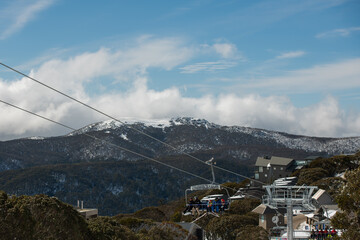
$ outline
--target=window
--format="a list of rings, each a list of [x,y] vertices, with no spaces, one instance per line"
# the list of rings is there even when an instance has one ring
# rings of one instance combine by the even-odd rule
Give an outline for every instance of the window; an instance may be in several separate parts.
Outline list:
[[[259,173],[255,173],[255,179],[259,179]]]
[[[264,174],[265,177],[267,177],[267,174]]]
[[[283,167],[281,167],[280,170],[283,170]]]
[[[263,172],[263,167],[261,165],[259,168],[259,172]]]
[[[263,223],[265,220],[265,216],[264,215],[260,215],[261,222]]]
[[[273,167],[274,170],[276,170],[276,167]]]

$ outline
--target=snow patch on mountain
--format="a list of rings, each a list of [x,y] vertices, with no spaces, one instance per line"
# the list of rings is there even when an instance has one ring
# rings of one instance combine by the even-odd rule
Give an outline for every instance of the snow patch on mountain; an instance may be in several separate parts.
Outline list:
[[[32,136],[34,137],[30,137],[26,139],[33,140],[43,140],[46,138],[38,136]]]
[[[227,127],[228,132],[239,132],[251,135],[255,137],[264,139],[273,140],[280,144],[292,149],[301,149],[307,151],[313,151],[333,153],[340,152],[348,152],[353,153],[359,150],[360,146],[360,137],[338,138],[322,138],[303,136],[296,135],[292,135],[285,133],[252,128],[240,127],[234,126],[236,127]]]
[[[122,186],[110,184],[106,189],[106,190],[111,192],[114,195],[118,195],[124,191]]]
[[[127,141],[129,141],[129,140],[126,134],[125,135],[124,133],[120,135],[121,138]]]
[[[132,125],[139,124],[145,127],[161,128],[163,129],[167,127],[183,125],[187,125],[199,127],[205,127],[206,129],[215,128],[219,128],[222,126],[212,123],[211,123],[204,119],[185,117],[177,117],[179,118],[163,119],[156,119],[152,120],[144,119],[135,119],[127,118],[119,119],[120,121],[113,120],[113,119],[100,122],[89,125],[76,131],[70,133],[68,136],[72,136],[94,131],[101,131],[106,130],[117,129],[126,125]],[[107,130],[106,133],[110,133]]]
[[[177,118],[173,118],[169,121],[172,126],[185,125],[195,126],[200,127],[205,127],[206,129],[213,128],[218,128],[221,126],[213,123],[211,123],[204,119],[187,117],[179,117]]]

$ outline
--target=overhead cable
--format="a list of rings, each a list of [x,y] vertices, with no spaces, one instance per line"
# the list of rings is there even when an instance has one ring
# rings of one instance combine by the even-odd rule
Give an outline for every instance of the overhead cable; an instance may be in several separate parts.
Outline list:
[[[84,135],[91,138],[102,142],[103,143],[110,145],[119,149],[133,154],[146,159],[160,164],[170,168],[174,169],[192,176],[206,181],[211,183],[212,181],[203,177],[200,176],[181,169],[168,164],[162,162],[150,157],[146,156],[142,154],[128,149],[117,145],[105,140],[99,138],[94,136],[87,133],[84,133]],[[7,105],[25,112],[35,116],[51,122],[71,130],[75,131],[78,130],[74,128],[59,122],[43,116],[33,112],[20,107],[0,99],[0,103],[1,102]]]
[[[125,126],[160,143],[195,160],[200,162],[204,164],[206,164],[204,161],[190,154],[186,153],[186,152],[171,145],[148,134],[112,116],[79,100],[75,98],[40,81],[21,72],[5,64],[0,62],[0,66],[1,65],[27,78],[37,83],[58,93],[84,106],[105,116],[115,121],[119,122]],[[252,181],[264,184],[263,182],[259,181],[237,173],[227,169],[214,165],[215,168],[224,171]]]
[[[91,138],[119,149],[133,154],[146,159],[176,170],[177,170],[183,173],[190,175],[199,179],[204,180],[210,183],[219,185],[221,184],[217,183],[205,178],[182,169],[178,168],[155,159],[142,154],[128,149],[117,145],[105,140],[96,137],[87,133],[84,133],[84,135]],[[0,98],[0,102],[17,109],[48,121],[56,124],[73,131],[78,130],[74,128],[59,122],[46,117],[38,114],[31,111],[2,100]],[[237,191],[237,189],[225,186],[222,187],[236,191]],[[253,197],[257,198],[259,197],[254,196]]]

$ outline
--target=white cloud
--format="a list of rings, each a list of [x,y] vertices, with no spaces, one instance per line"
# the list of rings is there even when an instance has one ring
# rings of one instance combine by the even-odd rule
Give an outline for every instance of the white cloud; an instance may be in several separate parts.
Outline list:
[[[178,39],[142,39],[135,45],[127,49],[113,50],[102,48],[95,52],[87,52],[73,57],[66,60],[55,59],[44,62],[39,68],[31,71],[29,75],[57,89],[82,101],[87,102],[92,100],[85,90],[86,84],[95,83],[96,80],[101,82],[101,78],[106,77],[119,81],[133,79],[141,79],[140,77],[145,74],[147,69],[152,68],[162,68],[168,70],[180,64],[191,57],[193,50],[182,46],[183,42]],[[99,117],[94,117],[94,113],[74,103],[62,96],[33,82],[26,78],[12,80],[0,80],[0,93],[1,99],[35,112],[42,112],[44,116],[70,123],[76,127],[80,127],[85,123],[90,123],[95,120],[99,120]],[[0,119],[0,131],[3,136],[10,136],[12,133],[15,136],[30,133],[37,133],[39,129],[47,129],[51,128],[52,124],[39,119],[32,121],[23,120],[29,117],[25,114],[18,114],[16,109],[14,114],[6,114],[6,117]],[[5,112],[14,111],[2,105],[0,111]],[[134,83],[134,87],[145,85],[137,80]],[[16,117],[19,115],[23,117]]]
[[[341,136],[360,135],[360,113],[349,114],[341,110],[336,99],[330,96],[319,103],[302,108],[297,107],[285,96],[274,96],[264,97],[253,94],[242,96],[235,94],[224,94],[216,97],[211,95],[196,97],[184,97],[179,89],[174,87],[158,91],[148,88],[147,81],[147,72],[149,68],[173,69],[191,59],[194,50],[183,46],[183,42],[178,39],[163,39],[143,38],[130,48],[118,50],[114,50],[103,48],[95,52],[84,53],[66,60],[56,59],[45,62],[38,68],[31,71],[30,75],[111,115],[118,118],[126,117],[148,119],[157,119],[181,116],[190,116],[204,118],[219,124],[256,127],[288,132],[296,134],[322,136]],[[106,118],[25,78],[13,80],[0,80],[0,93],[1,99],[20,106],[76,128],[101,120]],[[317,89],[324,84],[331,85],[328,80],[336,86],[341,85],[335,82],[346,78],[348,82],[341,82],[347,86],[359,85],[359,67],[360,59],[353,59],[342,63],[318,66],[308,69],[295,71],[286,77],[268,79],[271,83],[265,86],[270,88],[274,83],[278,87],[285,83],[296,87],[306,83],[313,84]],[[40,135],[51,136],[69,131],[53,124],[21,112],[0,103],[0,111],[3,115],[0,119],[0,139],[7,139],[27,136]],[[94,85],[97,81],[101,81],[103,77],[107,77],[120,80],[125,79],[132,79],[132,88],[121,91],[114,91],[92,96],[86,90],[85,86],[90,83]],[[204,64],[205,69],[214,64]],[[312,83],[319,77],[319,83]],[[297,81],[303,81],[300,85]]]
[[[23,28],[27,23],[35,18],[37,14],[51,6],[56,0],[39,0],[35,1],[13,1],[9,7],[5,9],[0,12],[2,21],[7,25],[1,24],[2,29],[0,35],[0,39],[5,39],[9,37],[15,33]]]
[[[180,68],[181,72],[187,74],[191,73],[204,72],[214,72],[214,71],[227,69],[236,66],[238,61],[242,61],[243,63],[247,59],[238,51],[236,45],[229,43],[220,43],[220,42],[212,45],[204,44],[200,46],[197,50],[198,55],[204,55],[213,57],[215,54],[217,60],[212,61],[200,62],[193,63]]]
[[[342,37],[346,37],[350,35],[351,33],[355,32],[360,31],[360,27],[352,27],[348,28],[336,29],[329,31],[317,34],[316,37],[317,38],[323,38],[336,37],[340,36]]]
[[[216,52],[222,56],[224,58],[233,58],[237,56],[237,49],[235,45],[234,44],[226,43],[217,43],[212,46]]]
[[[356,58],[347,60],[339,62],[319,65],[306,69],[296,70],[287,72],[282,76],[273,77],[254,80],[251,83],[238,85],[241,88],[254,89],[265,88],[269,91],[275,91],[284,93],[287,92],[309,92],[321,91],[324,89],[329,90],[348,89],[360,87],[360,58]]]
[[[206,71],[209,72],[218,70],[222,70],[230,68],[235,66],[237,62],[220,60],[219,61],[211,62],[202,62],[184,66],[184,67],[179,68],[182,70],[181,73],[194,73],[202,71]]]
[[[284,59],[295,58],[303,56],[306,53],[303,51],[290,51],[292,52],[287,52],[280,55],[275,58],[277,59]]]

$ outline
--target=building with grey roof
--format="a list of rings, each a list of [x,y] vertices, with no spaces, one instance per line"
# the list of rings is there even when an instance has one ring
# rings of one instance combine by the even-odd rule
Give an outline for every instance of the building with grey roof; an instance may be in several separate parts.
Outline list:
[[[255,179],[265,183],[270,183],[274,180],[279,178],[288,177],[291,175],[295,161],[294,159],[281,157],[271,156],[273,157],[258,157],[256,162],[255,165]]]

